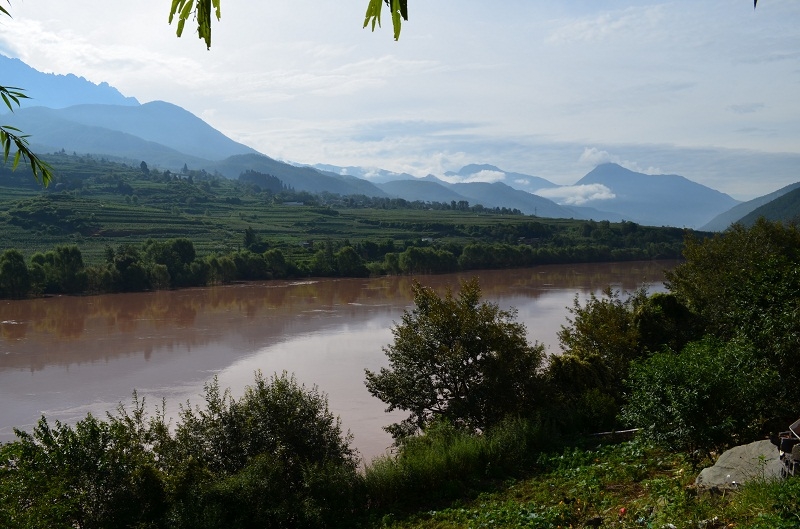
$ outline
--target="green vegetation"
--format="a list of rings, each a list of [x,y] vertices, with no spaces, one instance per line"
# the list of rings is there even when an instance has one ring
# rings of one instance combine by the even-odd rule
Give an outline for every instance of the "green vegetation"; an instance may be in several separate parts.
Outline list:
[[[238,401],[212,383],[206,387],[205,409],[182,408],[181,419],[172,431],[162,412],[148,417],[144,402],[134,395],[132,410],[121,407],[103,421],[90,415],[72,427],[58,423],[52,426],[43,417],[32,433],[18,432],[19,440],[0,448],[0,526],[26,528],[51,527],[107,528],[138,527],[212,528],[227,527],[317,527],[330,525],[351,510],[352,489],[358,482],[356,472],[357,459],[347,437],[343,437],[338,420],[328,411],[326,398],[314,388],[307,389],[285,374],[267,380],[257,373],[255,382]]]
[[[136,291],[288,277],[439,273],[461,270],[524,267],[540,264],[678,258],[682,244],[682,229],[642,227],[630,222],[615,223],[529,217],[504,208],[489,209],[466,203],[411,202],[397,199],[296,192],[273,176],[247,171],[234,181],[187,168],[181,175],[149,168],[145,162],[133,166],[89,157],[70,156],[62,152],[47,157],[54,168],[53,184],[44,190],[22,171],[14,172],[0,167],[0,240],[5,248],[18,250],[28,261],[30,288],[27,292],[1,290],[0,295],[11,297],[57,293]],[[67,246],[72,253],[72,273],[81,280],[64,286],[56,273],[58,256]]]
[[[449,291],[442,300],[434,291],[415,282],[413,286],[415,309],[405,312],[402,322],[393,328],[394,343],[385,348],[391,368],[382,368],[378,374],[366,370],[366,385],[371,394],[389,404],[387,412],[398,408],[412,413],[405,421],[387,428],[396,439],[404,439],[440,421],[447,421],[468,432],[482,431],[499,423],[509,415],[530,415],[542,399],[538,373],[544,356],[544,347],[538,343],[532,346],[527,343],[524,326],[514,321],[515,313],[501,310],[496,304],[480,301],[481,293],[477,278],[463,284],[457,298]]]
[[[13,170],[17,169],[21,160],[25,161],[30,169],[35,180],[47,185],[52,177],[51,168],[30,150],[27,138],[18,128],[6,125],[0,125],[0,150],[2,150],[2,161],[5,166],[12,152],[11,148],[13,144],[15,150],[11,165]],[[20,106],[20,99],[29,98],[21,88],[0,86],[0,97],[7,108],[13,112],[15,105]],[[2,6],[0,6],[0,14],[10,16],[9,12]]]
[[[372,526],[399,529],[459,529],[467,527],[543,529],[593,527],[613,527],[618,529],[667,528],[693,529],[697,528],[786,529],[798,527],[800,503],[800,479],[792,478],[784,482],[752,481],[733,494],[698,494],[691,486],[696,474],[684,456],[638,442],[627,442],[617,445],[596,445],[589,448],[572,447],[535,454],[534,472],[526,478],[513,477],[488,492],[474,486],[461,496],[471,498],[450,504],[431,505],[412,514],[389,514]]]
[[[42,419],[32,433],[18,432],[18,440],[0,446],[0,527],[178,527],[573,527],[605,525],[619,527],[797,527],[798,477],[777,484],[756,480],[735,493],[712,497],[689,489],[696,467],[731,445],[761,438],[795,420],[798,387],[800,234],[796,227],[762,221],[708,239],[687,238],[684,262],[668,274],[668,293],[603,291],[582,303],[577,297],[559,337],[565,354],[545,359],[540,345],[528,343],[514,313],[483,301],[477,281],[441,297],[421,285],[414,285],[415,305],[394,329],[394,341],[385,348],[390,367],[367,375],[367,388],[391,407],[411,412],[408,420],[388,428],[398,437],[395,451],[363,466],[322,393],[303,387],[288,375],[261,378],[237,401],[213,383],[206,388],[204,408],[185,407],[175,425],[168,425],[162,408],[149,416],[140,399],[101,420],[90,416],[71,427]],[[12,248],[0,254],[0,291],[10,298],[34,293],[167,288],[251,278],[447,270],[492,260],[470,246],[484,245],[485,253],[509,252],[504,265],[518,265],[513,252],[536,256],[588,238],[605,243],[664,234],[634,225],[561,221],[443,208],[438,212],[421,209],[359,209],[356,197],[308,197],[285,188],[279,193],[241,190],[252,183],[218,181],[202,173],[176,178],[139,167],[140,179],[85,178],[82,188],[35,197],[17,196],[4,221],[21,229],[34,217],[72,234],[104,228],[113,219],[77,213],[96,191],[110,210],[124,211],[135,206],[112,196],[134,193],[161,205],[152,209],[174,212],[165,185],[180,190],[180,197],[204,197],[203,208],[249,208],[266,217],[270,210],[302,211],[296,217],[381,227],[383,238],[370,235],[341,242],[326,240],[290,250],[239,217],[238,249],[203,253],[190,237],[146,238],[103,248],[102,262],[86,264],[77,244],[63,244],[27,257]],[[636,441],[605,448],[589,433],[627,427],[640,427]],[[390,229],[438,233],[436,242],[385,236]],[[280,204],[288,196],[305,206]]]
[[[642,435],[658,443],[699,457],[701,451],[715,451],[739,442],[748,442],[764,433],[763,419],[773,414],[779,379],[778,373],[763,358],[759,358],[752,346],[735,342],[723,343],[711,338],[689,344],[677,354],[672,351],[657,353],[645,361],[633,363],[628,383],[632,393],[624,410],[624,421],[629,424],[645,426]],[[745,402],[748,409],[745,414],[739,410]]]

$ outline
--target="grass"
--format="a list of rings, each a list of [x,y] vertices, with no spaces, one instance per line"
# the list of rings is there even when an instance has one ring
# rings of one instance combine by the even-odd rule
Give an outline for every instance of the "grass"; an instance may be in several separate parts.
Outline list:
[[[697,492],[693,485],[697,472],[686,457],[632,441],[620,444],[587,449],[573,448],[539,455],[533,468],[527,476],[494,483],[489,491],[466,493],[445,505],[434,506],[409,514],[399,509],[385,513],[369,526],[395,529],[518,528],[545,529],[600,527],[624,529],[660,529],[665,528],[690,529],[784,529],[800,527],[800,478],[792,478],[784,482],[755,481],[745,485],[739,491],[715,494]]]

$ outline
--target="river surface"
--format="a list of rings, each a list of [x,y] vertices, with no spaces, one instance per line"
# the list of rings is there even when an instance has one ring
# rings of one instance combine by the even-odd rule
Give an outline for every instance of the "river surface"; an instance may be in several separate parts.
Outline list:
[[[377,370],[387,364],[382,348],[392,341],[391,327],[412,303],[412,277],[386,277],[369,279],[324,279],[292,282],[276,281],[151,293],[52,298],[0,302],[0,442],[14,439],[13,427],[29,431],[41,415],[64,422],[74,422],[90,413],[101,417],[121,404],[129,404],[134,389],[152,405],[167,401],[167,414],[175,417],[181,403],[202,404],[203,386],[215,376],[238,398],[259,369],[267,376],[287,370],[306,386],[315,385],[328,395],[330,408],[354,436],[354,444],[366,461],[385,452],[392,440],[381,427],[404,418],[403,412],[384,413],[385,405],[365,390],[364,369]],[[459,281],[478,275],[484,297],[505,309],[516,307],[518,320],[526,325],[529,340],[545,344],[550,354],[560,351],[556,332],[567,322],[568,310],[576,294],[582,300],[609,285],[625,293],[646,284],[651,292],[663,290],[663,271],[675,262],[639,262],[625,263],[541,266],[527,269],[413,277],[442,293],[448,288],[458,291]]]

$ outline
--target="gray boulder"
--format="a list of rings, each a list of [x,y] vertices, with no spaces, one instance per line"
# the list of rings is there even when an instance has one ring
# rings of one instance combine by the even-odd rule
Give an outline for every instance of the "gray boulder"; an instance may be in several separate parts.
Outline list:
[[[782,466],[777,447],[768,440],[763,440],[732,448],[721,455],[713,466],[703,469],[694,482],[698,490],[735,490],[740,484],[753,480],[771,480],[780,479]]]

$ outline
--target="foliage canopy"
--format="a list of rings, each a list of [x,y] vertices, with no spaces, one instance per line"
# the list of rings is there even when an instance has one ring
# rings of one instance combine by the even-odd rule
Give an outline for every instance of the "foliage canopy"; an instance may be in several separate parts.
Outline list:
[[[377,373],[366,370],[366,385],[370,393],[388,404],[387,411],[398,409],[409,411],[411,415],[401,423],[386,427],[397,439],[426,428],[441,418],[470,431],[483,430],[499,422],[507,415],[530,415],[539,403],[539,377],[537,372],[544,357],[544,347],[540,344],[529,345],[524,325],[516,321],[516,312],[501,310],[496,304],[481,300],[481,291],[477,278],[462,283],[458,296],[449,291],[442,298],[432,289],[414,282],[413,289],[415,307],[403,315],[402,322],[393,327],[394,342],[383,349],[391,364]]]
[[[688,345],[679,353],[668,351],[658,353],[647,359],[633,363],[628,383],[631,394],[623,412],[624,420],[630,424],[640,426],[643,436],[671,449],[700,455],[696,451],[709,452],[758,437],[772,408],[771,397],[778,381],[777,371],[757,355],[752,346],[738,342],[723,343],[711,337]]]
[[[796,369],[798,352],[800,348],[800,230],[795,226],[790,226],[761,219],[749,228],[736,224],[726,232],[710,239],[700,240],[689,236],[684,252],[686,261],[667,274],[667,286],[689,309],[698,314],[706,333],[724,341],[739,339],[752,343],[760,355],[782,374],[782,395],[776,395],[776,409],[793,410],[800,396],[800,372]],[[791,422],[797,417],[783,417]]]
[[[324,527],[333,525],[352,509],[350,504],[357,479],[357,455],[350,445],[350,435],[343,435],[338,418],[329,412],[326,397],[315,388],[306,388],[284,373],[267,379],[257,373],[255,382],[238,401],[219,389],[216,380],[207,385],[204,408],[184,407],[174,432],[166,420],[163,407],[153,416],[147,415],[144,400],[134,396],[131,410],[122,407],[102,420],[89,415],[72,426],[41,419],[31,433],[16,431],[17,441],[0,445],[0,526],[27,528],[142,528],[199,529],[267,527]]]

